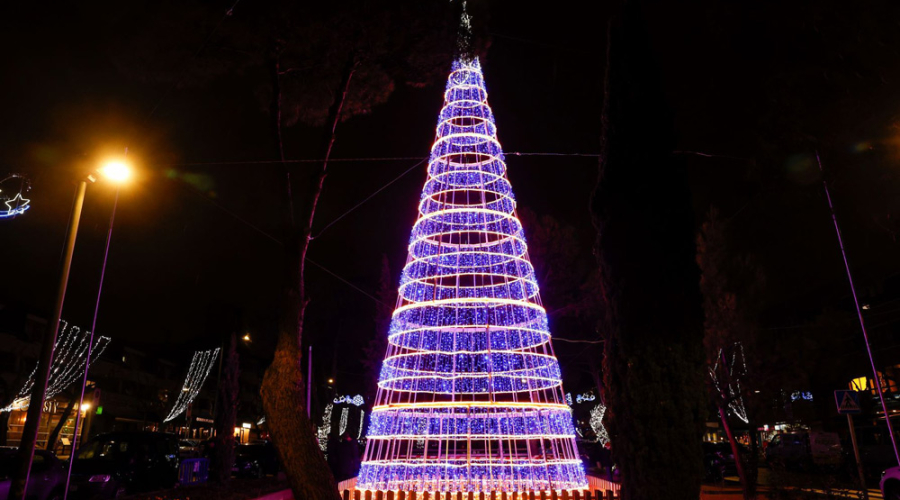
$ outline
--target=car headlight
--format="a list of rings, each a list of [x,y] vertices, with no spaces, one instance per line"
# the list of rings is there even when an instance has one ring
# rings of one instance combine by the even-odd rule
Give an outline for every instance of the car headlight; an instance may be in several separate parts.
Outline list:
[[[105,483],[109,481],[111,477],[110,475],[94,475],[89,478],[89,482],[95,482]]]

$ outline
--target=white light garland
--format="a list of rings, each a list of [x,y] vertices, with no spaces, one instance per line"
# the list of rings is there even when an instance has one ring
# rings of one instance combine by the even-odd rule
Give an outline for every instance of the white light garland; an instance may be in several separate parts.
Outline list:
[[[365,412],[364,410],[360,410],[360,423],[357,438],[358,441],[361,437],[364,429],[365,423]]]
[[[181,391],[178,396],[174,405],[164,422],[169,422],[185,411],[199,393],[212,368],[219,353],[219,348],[211,350],[195,352]]]
[[[610,441],[608,433],[602,421],[606,411],[606,407],[602,404],[598,404],[590,411],[590,425],[596,436],[598,442],[605,446]]]
[[[61,320],[60,330],[54,345],[53,356],[47,388],[45,394],[44,402],[50,400],[76,381],[84,372],[90,332],[82,331],[78,326],[70,326],[66,321]],[[12,403],[4,408],[0,408],[0,412],[27,409],[37,369],[37,364]],[[94,363],[103,352],[110,342],[110,338],[101,336],[96,339],[91,351],[90,365]]]
[[[338,435],[343,436],[347,428],[348,423],[349,411],[349,407],[344,407],[342,410],[339,425],[339,430]]]
[[[331,421],[332,419],[333,403],[328,403],[325,409],[323,417],[323,425],[318,427],[317,432],[317,436],[320,448],[323,452],[326,451],[327,447],[328,438],[331,431]]]

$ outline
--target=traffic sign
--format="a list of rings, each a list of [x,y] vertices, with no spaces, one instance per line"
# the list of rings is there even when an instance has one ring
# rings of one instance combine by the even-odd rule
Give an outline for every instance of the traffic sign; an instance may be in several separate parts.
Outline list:
[[[853,414],[860,413],[861,409],[859,403],[859,394],[857,391],[849,390],[836,390],[834,392],[837,409],[838,414]]]

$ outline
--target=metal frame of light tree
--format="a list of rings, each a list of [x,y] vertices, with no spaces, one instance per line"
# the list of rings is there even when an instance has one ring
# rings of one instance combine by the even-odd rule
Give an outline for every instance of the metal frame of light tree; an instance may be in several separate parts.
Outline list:
[[[381,372],[376,400],[370,416],[365,454],[356,488],[364,490],[483,491],[575,490],[587,487],[583,467],[577,455],[571,410],[564,400],[559,367],[551,346],[548,325],[515,203],[478,59],[460,59],[455,62],[448,80],[420,203],[418,218],[412,229],[407,263],[403,271],[389,333],[389,344]]]

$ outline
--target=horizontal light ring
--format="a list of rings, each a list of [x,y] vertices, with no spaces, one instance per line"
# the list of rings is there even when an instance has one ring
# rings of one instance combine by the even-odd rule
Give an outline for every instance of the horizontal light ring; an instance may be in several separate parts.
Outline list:
[[[505,264],[513,260],[518,261],[524,265],[531,267],[532,265],[529,261],[522,256],[518,256],[496,252],[469,251],[463,250],[458,250],[451,253],[443,254],[438,254],[421,257],[415,257],[407,263],[406,267],[418,262],[423,262],[427,265],[433,265],[441,267],[446,267],[455,266],[459,269],[470,269],[468,268],[484,265],[478,264],[470,266],[463,266],[459,264],[442,264],[438,262],[433,263],[428,261],[435,260],[439,260],[444,257],[448,257],[466,255],[481,255],[502,257],[507,260],[494,263],[493,265],[498,265]]]
[[[478,438],[486,438],[491,441],[495,441],[499,439],[506,440],[522,440],[555,439],[568,439],[575,438],[575,433],[571,434],[538,434],[530,435],[508,434],[491,434],[487,435],[475,434],[466,435],[448,434],[428,434],[423,436],[428,440],[433,441],[441,440],[446,441],[466,441],[470,439],[474,440]],[[377,440],[395,440],[416,441],[420,437],[402,434],[397,434],[393,435],[367,435],[366,439]]]
[[[382,405],[377,405],[372,408],[373,412],[397,409],[416,408],[446,408],[450,407],[485,408],[506,408],[539,409],[562,409],[568,411],[571,409],[566,404],[560,403],[520,402],[470,402],[461,401],[457,402],[426,402],[404,403],[393,403]]]
[[[514,305],[534,309],[546,314],[546,310],[540,305],[534,303],[516,300],[495,298],[472,299],[468,298],[460,299],[445,299],[404,305],[395,309],[395,314],[411,309],[427,306],[464,305],[484,306],[489,304],[492,307],[507,305]]]

